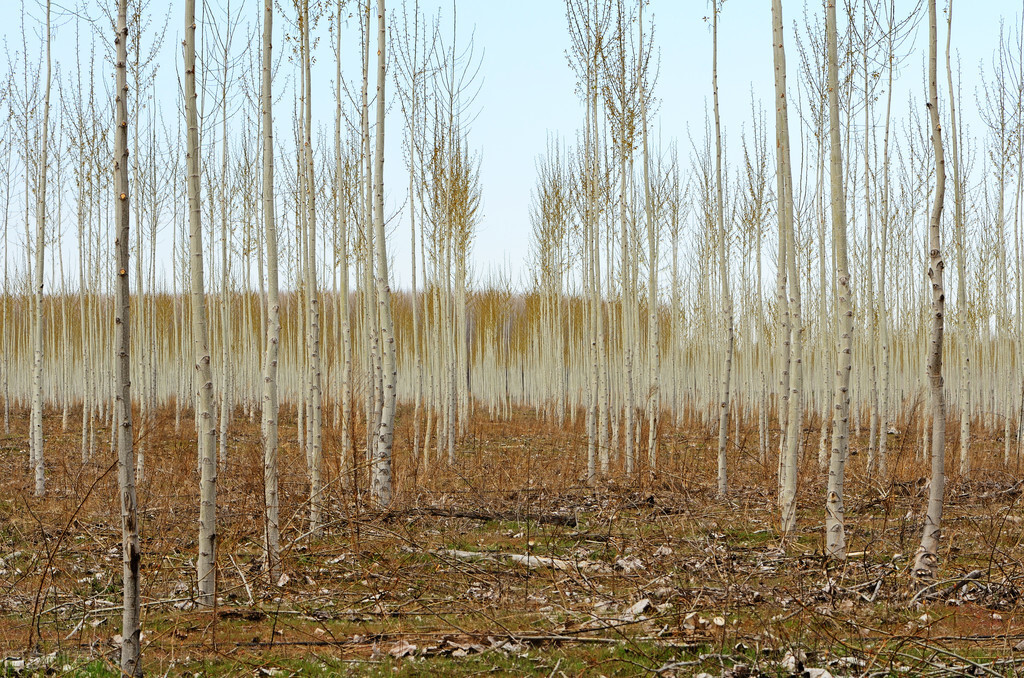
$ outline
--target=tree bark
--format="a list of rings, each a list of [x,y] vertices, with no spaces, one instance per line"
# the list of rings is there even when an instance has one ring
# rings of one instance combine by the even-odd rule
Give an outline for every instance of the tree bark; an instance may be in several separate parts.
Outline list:
[[[43,430],[43,364],[44,354],[43,309],[45,235],[46,231],[46,202],[51,82],[52,82],[50,4],[47,0],[45,9],[46,15],[46,82],[44,96],[39,173],[39,183],[37,189],[36,217],[35,260],[33,283],[34,300],[33,313],[33,376],[30,421],[30,457],[34,466],[35,496],[42,497],[45,493],[44,441]]]
[[[278,425],[279,406],[277,378],[281,327],[278,270],[278,244],[274,196],[274,157],[272,101],[272,56],[273,0],[264,0],[264,20],[262,40],[261,95],[263,148],[262,153],[262,184],[263,218],[266,242],[267,272],[268,317],[264,364],[261,424],[264,452],[264,484],[265,562],[271,583],[276,582],[280,574],[279,518]]]
[[[838,97],[838,71],[836,9],[834,0],[826,3],[826,29],[830,142],[830,171],[833,241],[835,261],[837,315],[836,320],[837,364],[834,385],[834,415],[832,429],[832,441],[826,500],[826,555],[840,559],[846,558],[843,492],[845,463],[848,451],[850,400],[849,390],[851,369],[853,320],[852,297],[847,251],[846,198],[843,174]]]
[[[184,53],[185,68],[184,89],[186,115],[187,173],[187,188],[189,207],[189,229],[192,327],[195,371],[196,413],[200,469],[200,504],[197,573],[200,604],[210,606],[214,604],[215,593],[217,468],[216,451],[216,435],[213,411],[213,386],[204,283],[200,191],[200,152],[196,88],[195,17],[195,0],[185,0],[185,30]]]
[[[121,662],[122,675],[141,676],[140,649],[141,632],[140,579],[140,565],[141,557],[138,528],[131,400],[130,353],[129,218],[128,148],[127,143],[127,101],[128,92],[126,71],[128,30],[127,25],[127,0],[119,0],[115,39],[116,61],[114,178],[116,239],[115,338],[115,368],[117,421],[118,473],[121,504],[123,583],[123,600]]]
[[[383,394],[381,401],[380,420],[372,462],[372,494],[377,503],[387,508],[392,502],[392,476],[391,461],[397,378],[396,349],[391,305],[384,223],[384,182],[383,171],[384,161],[386,49],[386,27],[385,0],[378,0],[378,32],[375,160],[374,169],[374,220],[376,267],[376,282],[382,352]]]
[[[787,272],[785,278],[788,289],[788,326],[789,332],[788,379],[784,380],[788,386],[785,444],[781,451],[780,476],[781,532],[788,536],[796,527],[797,462],[802,424],[802,393],[803,389],[801,299],[795,247],[793,195],[786,84],[786,63],[781,0],[772,0],[773,25],[778,163],[779,207],[780,242],[785,241],[786,266]]]
[[[305,175],[305,187],[304,196],[307,219],[306,237],[308,242],[308,255],[304,262],[306,273],[306,293],[308,304],[308,340],[309,362],[308,386],[309,390],[309,435],[307,441],[310,470],[310,531],[314,534],[320,533],[322,444],[322,382],[320,352],[320,320],[319,295],[316,266],[316,250],[317,246],[315,201],[316,187],[312,144],[311,69],[311,50],[309,16],[309,1],[305,0],[302,5],[301,27],[302,33],[302,70],[305,83],[303,109],[303,149],[302,158]]]
[[[930,216],[928,278],[931,283],[931,321],[927,371],[930,385],[932,409],[931,462],[931,481],[923,534],[920,546],[915,557],[913,576],[919,579],[934,579],[938,570],[938,544],[941,532],[945,477],[944,473],[946,408],[942,371],[942,359],[945,303],[943,277],[945,264],[942,255],[940,229],[945,189],[945,162],[938,105],[937,82],[937,35],[936,0],[929,0],[928,108],[930,116],[936,178],[935,194]]]
[[[719,263],[719,272],[723,309],[727,338],[724,368],[721,377],[721,386],[719,408],[718,455],[718,495],[723,498],[728,491],[727,474],[727,438],[730,402],[730,386],[735,338],[733,306],[729,282],[724,211],[721,129],[718,95],[717,60],[718,49],[717,18],[720,11],[719,0],[714,0],[712,20],[713,50],[712,67],[713,102],[715,126],[716,158],[715,162],[717,243]]]

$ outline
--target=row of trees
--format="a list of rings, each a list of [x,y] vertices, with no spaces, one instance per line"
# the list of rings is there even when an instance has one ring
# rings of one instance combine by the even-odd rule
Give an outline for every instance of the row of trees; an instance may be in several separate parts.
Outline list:
[[[692,141],[693,170],[688,184],[679,184],[675,148],[653,158],[648,148],[648,109],[654,98],[643,9],[614,0],[567,1],[574,68],[586,110],[576,150],[552,142],[539,168],[534,219],[539,291],[547,297],[540,344],[564,331],[555,306],[567,274],[578,284],[585,323],[578,331],[589,351],[580,368],[590,373],[586,388],[589,481],[609,473],[609,457],[622,448],[626,474],[634,471],[634,446],[646,424],[649,469],[656,470],[665,350],[673,365],[668,383],[677,384],[676,351],[692,361],[693,400],[708,425],[718,424],[718,493],[728,492],[729,414],[758,418],[760,460],[766,461],[772,418],[778,421],[779,499],[783,532],[793,530],[802,423],[809,411],[820,420],[819,460],[828,470],[826,509],[827,551],[845,558],[843,482],[853,423],[857,433],[867,424],[867,471],[888,473],[888,440],[896,421],[923,406],[920,451],[934,466],[925,534],[914,571],[934,577],[943,492],[947,394],[960,409],[960,473],[971,472],[971,421],[1002,425],[1005,464],[1020,433],[1021,383],[1020,339],[1012,333],[1020,318],[991,294],[998,280],[1005,297],[1021,299],[1021,277],[1007,275],[1008,252],[1020,260],[1019,206],[1013,209],[1014,231],[1008,233],[1006,204],[1007,128],[1019,129],[1020,113],[1020,44],[1002,37],[994,59],[995,77],[979,97],[988,128],[982,144],[998,171],[969,173],[975,144],[958,116],[959,78],[951,60],[952,2],[947,6],[946,71],[948,105],[939,106],[936,7],[929,3],[926,120],[911,100],[902,138],[892,136],[894,80],[921,15],[920,6],[901,17],[892,3],[846,3],[847,35],[838,34],[836,3],[825,2],[824,29],[812,22],[796,34],[800,57],[799,136],[790,141],[790,104],[781,3],[773,3],[776,89],[776,183],[773,197],[761,113],[754,103],[751,136],[742,133],[743,160],[731,188],[722,168],[723,138],[718,107],[717,38],[721,3],[711,3],[713,126],[706,123],[704,141]],[[953,350],[960,367],[948,395],[942,372],[946,296],[942,242],[954,240],[958,275]],[[679,292],[679,202],[692,208],[690,295]],[[943,220],[945,176],[943,119],[953,151],[954,211]],[[656,247],[668,235],[673,246],[669,294],[656,282],[664,263]],[[773,306],[761,270],[775,236],[776,298]],[[736,280],[746,297],[737,322],[731,289]],[[635,138],[643,139],[639,172],[632,166]],[[807,161],[794,167],[790,150],[795,147]],[[972,380],[971,364],[983,366],[984,378]],[[645,231],[649,245],[645,263],[639,242]],[[980,210],[969,210],[969,187]],[[736,375],[742,400],[733,404]],[[646,300],[646,328],[638,307]]]
[[[850,4],[840,34],[835,3],[826,3],[823,28],[811,22],[797,33],[798,86],[789,85],[781,0],[773,0],[775,158],[769,152],[770,126],[757,101],[740,139],[742,162],[730,169],[718,102],[717,39],[723,3],[711,6],[712,103],[702,137],[691,137],[689,157],[653,134],[659,75],[653,18],[641,1],[566,0],[570,64],[578,80],[585,118],[573,145],[553,136],[539,162],[531,213],[534,249],[529,290],[499,279],[473,286],[468,257],[481,214],[481,163],[469,142],[481,66],[471,42],[460,43],[454,8],[450,28],[413,5],[386,15],[384,2],[264,4],[258,30],[230,8],[205,26],[206,59],[198,61],[195,0],[185,2],[181,116],[161,112],[152,97],[163,29],[145,31],[146,2],[121,0],[113,15],[115,91],[109,108],[96,93],[93,66],[58,76],[57,126],[50,118],[49,2],[44,65],[32,65],[26,40],[2,91],[7,124],[0,145],[5,238],[2,387],[6,428],[12,401],[30,409],[28,459],[38,495],[45,494],[44,411],[82,410],[82,461],[99,456],[97,430],[108,425],[120,466],[126,583],[124,671],[138,671],[138,547],[134,485],[145,476],[147,435],[158,407],[173,407],[176,425],[194,416],[200,496],[198,579],[200,602],[211,605],[215,594],[217,475],[230,467],[232,418],[261,416],[264,455],[266,566],[272,580],[280,572],[279,421],[282,406],[294,407],[308,476],[309,535],[322,530],[324,452],[341,457],[347,489],[366,488],[383,507],[392,503],[391,461],[397,401],[412,404],[413,454],[426,470],[441,460],[453,465],[474,411],[501,418],[524,405],[561,424],[584,420],[588,482],[659,469],[664,434],[671,426],[704,427],[717,439],[718,494],[723,495],[745,431],[754,426],[760,463],[777,459],[780,525],[787,535],[796,525],[797,472],[805,421],[819,420],[818,458],[827,469],[826,528],[828,554],[845,558],[843,478],[853,436],[867,430],[867,470],[889,474],[888,436],[921,420],[919,452],[933,464],[928,515],[915,573],[934,576],[941,518],[947,409],[960,414],[959,470],[969,473],[971,424],[1002,428],[1006,463],[1021,436],[1022,190],[1009,179],[1024,162],[1021,40],[1002,37],[980,100],[986,133],[976,141],[958,116],[964,105],[951,59],[952,7],[947,12],[946,102],[939,101],[936,1],[928,3],[927,120],[912,101],[903,124],[893,121],[894,84],[921,11],[898,16],[891,1]],[[411,291],[391,294],[383,170],[386,110],[393,101],[402,114],[412,261]],[[276,81],[290,67],[294,83],[291,146],[275,137]],[[328,94],[314,86],[318,21],[329,22],[335,88]],[[346,79],[342,25],[358,26],[360,79]],[[312,102],[321,95],[334,100],[334,137],[317,129]],[[947,305],[942,243],[954,241],[958,290]],[[944,136],[951,144],[955,209],[944,212]],[[274,57],[274,13],[288,21],[290,61]],[[64,229],[74,223],[78,283],[64,272]],[[170,230],[170,279],[159,280],[158,234]],[[23,188],[24,237],[19,251],[9,230]],[[238,30],[262,36],[258,59],[237,47]],[[340,431],[338,448],[325,448],[325,427]],[[943,354],[958,366],[943,383]],[[944,337],[947,306],[956,321]]]
[[[395,301],[399,396],[415,405],[418,450],[439,445],[450,460],[474,403],[535,405],[561,421],[588,407],[593,478],[613,467],[621,447],[625,472],[636,470],[639,448],[654,468],[663,412],[671,424],[690,414],[718,425],[720,458],[724,460],[731,412],[736,426],[756,418],[761,458],[771,450],[768,422],[786,419],[779,409],[791,374],[775,318],[802,313],[801,348],[803,410],[829,414],[849,396],[853,430],[868,429],[869,467],[886,466],[888,431],[924,391],[927,288],[913,283],[928,253],[921,215],[931,200],[927,139],[915,108],[910,108],[903,135],[888,139],[891,88],[863,90],[861,77],[875,61],[900,64],[900,58],[852,50],[832,89],[823,77],[821,92],[840,100],[858,97],[874,135],[858,135],[849,120],[825,130],[824,106],[801,112],[801,147],[818,150],[836,133],[837,171],[807,164],[793,202],[794,246],[771,227],[775,207],[766,124],[755,104],[749,133],[741,134],[742,164],[731,172],[724,166],[721,133],[709,124],[703,138],[692,139],[688,173],[673,143],[643,152],[646,109],[657,104],[641,72],[617,94],[615,78],[650,65],[651,23],[633,20],[625,3],[605,3],[603,50],[590,76],[598,99],[588,116],[597,146],[589,155],[554,138],[540,164],[534,203],[535,279],[525,296],[499,280],[472,291],[466,257],[479,215],[479,163],[468,147],[465,124],[476,63],[470,54],[443,47],[422,17],[407,21],[394,70],[406,122],[411,236],[425,287]],[[372,345],[379,310],[373,261],[372,169],[359,87],[348,93],[339,75],[334,144],[322,136],[314,144],[304,105],[296,107],[295,130],[305,170],[285,172],[280,256],[274,256],[269,230],[258,225],[275,214],[241,187],[258,181],[252,162],[262,152],[223,132],[199,172],[211,182],[198,214],[221,256],[208,257],[216,284],[209,321],[210,380],[220,464],[228,453],[227,427],[236,409],[259,413],[265,379],[260,364],[272,307],[285,328],[278,387],[306,422],[301,433],[315,472],[325,409],[344,430],[344,450],[354,465],[356,409],[363,418],[377,403]],[[51,173],[74,177],[74,191],[62,190],[50,215],[53,269],[63,270],[62,229],[72,211],[78,219],[79,290],[68,275],[56,274],[55,294],[35,304],[35,282],[8,256],[5,400],[29,405],[37,392],[68,419],[71,405],[83,401],[83,459],[96,454],[96,422],[110,418],[112,322],[112,291],[86,262],[100,260],[111,245],[98,225],[107,213],[99,129],[103,111],[85,95],[61,117],[82,119],[76,145],[59,143]],[[1020,378],[1015,365],[1020,279],[1014,272],[1019,255],[1018,194],[1005,177],[1016,156],[985,175],[975,170],[968,152],[956,185],[977,184],[971,204],[966,191],[942,227],[952,233],[959,265],[950,340],[959,369],[950,375],[950,406],[961,415],[961,471],[970,471],[970,421],[1003,428],[1004,459],[1015,450]],[[134,130],[138,183],[136,251],[136,361],[132,366],[144,433],[151,409],[176,402],[180,416],[193,400],[188,322],[197,299],[179,295],[191,289],[179,189],[182,166],[162,168],[156,116],[146,130]],[[984,91],[984,103],[1004,101],[988,139],[995,155],[1015,133],[1010,96],[1012,41],[1003,40],[995,82]],[[173,228],[174,276],[158,283],[155,235],[164,223]],[[42,308],[45,353],[39,391],[35,363],[36,325],[10,321],[29,308]],[[206,139],[226,127],[231,90],[221,83],[219,104],[204,119]],[[801,88],[813,89],[816,61],[810,33],[801,35]],[[843,247],[841,215],[825,215],[825,203],[838,211],[846,200],[852,205],[850,246]],[[286,290],[275,305],[269,282],[279,272],[266,261],[282,264]],[[865,13],[868,28],[874,20],[907,32],[907,18]],[[851,321],[849,344],[835,345],[835,318]],[[830,425],[819,438],[819,459],[828,462]],[[976,142],[959,129],[957,159]],[[788,285],[810,300],[790,309]],[[243,110],[246,131],[260,115],[255,105]],[[768,282],[773,265],[783,293],[774,297]],[[859,271],[864,285],[844,289],[850,271]],[[223,59],[220,81],[231,83],[230,58]],[[9,221],[16,172],[7,185]],[[329,225],[318,229],[318,204]],[[846,276],[829,273],[832,258]],[[22,149],[8,142],[8,160]],[[726,464],[718,481],[727,490]],[[41,177],[25,185],[42,190]]]

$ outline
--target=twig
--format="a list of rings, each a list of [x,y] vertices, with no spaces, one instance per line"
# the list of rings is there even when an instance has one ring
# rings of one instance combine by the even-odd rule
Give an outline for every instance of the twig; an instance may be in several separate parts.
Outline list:
[[[981,578],[986,572],[977,568],[962,577],[938,581],[921,588],[908,602],[908,606],[912,605],[930,591],[944,585],[952,583],[954,585],[946,590],[941,594],[945,596],[953,593],[969,581],[973,581]]]
[[[93,481],[85,495],[75,508],[58,537],[52,549],[50,549],[42,573],[33,604],[32,617],[29,628],[28,647],[31,651],[39,615],[40,598],[47,577],[47,573],[52,571],[52,563],[61,543],[80,512],[96,487],[117,465],[119,461],[115,461],[100,475]],[[26,506],[32,514],[32,511],[27,501]]]
[[[252,589],[240,567],[238,565],[233,554],[229,554],[229,557],[233,565],[240,576],[247,593],[249,601],[249,605],[253,605],[255,603]]]

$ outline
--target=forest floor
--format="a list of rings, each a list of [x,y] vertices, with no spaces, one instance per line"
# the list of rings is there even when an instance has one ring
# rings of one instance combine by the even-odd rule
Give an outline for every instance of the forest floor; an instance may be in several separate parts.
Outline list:
[[[214,610],[194,606],[198,498],[195,445],[187,416],[176,433],[172,413],[160,413],[151,431],[136,431],[145,453],[146,477],[140,485],[144,667],[148,675],[534,675],[889,676],[1014,675],[1024,671],[1022,530],[1024,518],[1018,469],[1002,467],[1002,442],[982,436],[974,445],[977,469],[967,478],[955,475],[956,440],[951,440],[940,579],[928,588],[909,582],[909,565],[921,535],[927,468],[915,456],[919,435],[889,435],[891,478],[867,478],[863,439],[855,439],[845,484],[850,557],[842,564],[822,559],[824,472],[817,467],[817,429],[808,428],[800,480],[799,532],[784,543],[778,533],[774,463],[759,463],[754,426],[733,442],[731,491],[726,501],[715,498],[715,436],[699,425],[663,432],[659,473],[613,478],[596,490],[584,486],[585,438],[581,423],[558,428],[524,411],[497,423],[479,411],[460,445],[455,466],[435,460],[429,470],[412,458],[408,411],[401,411],[395,445],[396,501],[387,513],[374,509],[339,478],[338,431],[328,427],[325,439],[328,505],[325,532],[314,539],[306,533],[305,459],[297,448],[294,416],[282,420],[282,516],[285,577],[271,583],[261,571],[262,470],[258,423],[239,416],[231,426],[227,463],[219,475],[218,599]],[[77,425],[62,433],[59,413],[47,416],[47,497],[36,500],[27,468],[27,413],[17,412],[0,445],[0,675],[117,675],[121,562],[117,472],[107,428],[99,430],[96,460],[82,464]]]

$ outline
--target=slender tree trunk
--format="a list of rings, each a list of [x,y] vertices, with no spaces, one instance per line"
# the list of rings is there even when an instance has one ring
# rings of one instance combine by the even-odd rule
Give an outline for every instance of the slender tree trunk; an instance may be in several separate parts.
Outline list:
[[[879,336],[881,371],[880,386],[879,423],[880,435],[878,449],[877,468],[880,476],[884,478],[888,473],[888,438],[890,426],[889,418],[890,364],[891,349],[889,328],[887,296],[889,237],[892,214],[890,202],[891,177],[889,167],[889,146],[892,114],[892,95],[895,65],[894,60],[894,31],[891,27],[886,33],[887,55],[887,74],[885,118],[881,164],[882,180],[882,208],[881,225],[878,307],[884,311],[879,314]]]
[[[127,676],[141,676],[140,649],[141,634],[140,571],[141,556],[138,529],[131,401],[130,352],[129,221],[128,149],[127,144],[127,99],[128,93],[126,69],[128,32],[127,23],[127,0],[119,0],[115,41],[116,48],[115,135],[114,164],[116,241],[116,269],[115,365],[117,387],[115,401],[119,426],[117,435],[119,482],[121,510],[123,578],[123,602],[121,658],[121,672]]]
[[[649,375],[648,418],[648,461],[650,469],[657,467],[658,445],[658,432],[661,409],[661,385],[660,380],[661,362],[659,338],[659,291],[658,287],[659,261],[658,243],[660,238],[659,223],[655,218],[650,173],[650,163],[648,143],[647,94],[645,86],[641,91],[641,107],[643,174],[648,245],[648,353]],[[643,54],[643,4],[640,5],[640,14],[641,54]],[[659,176],[657,181],[664,182],[667,178]]]
[[[843,492],[845,463],[848,452],[850,397],[849,393],[852,351],[852,294],[847,252],[846,199],[841,150],[838,92],[838,71],[836,10],[834,2],[828,2],[826,10],[826,34],[828,70],[828,99],[830,126],[830,167],[833,243],[835,259],[837,317],[836,332],[836,369],[833,400],[835,408],[832,429],[832,444],[826,501],[826,555],[840,559],[846,558]]]
[[[341,463],[342,485],[348,487],[356,466],[352,446],[351,380],[352,368],[351,332],[349,308],[349,277],[348,226],[349,202],[352,196],[349,173],[351,168],[342,158],[342,128],[341,31],[336,33],[336,82],[335,145],[337,208],[340,225],[341,250],[338,256],[340,284],[339,298],[337,306],[341,332],[341,433]],[[342,22],[344,9],[342,0],[338,0],[337,9],[338,22]]]
[[[376,266],[376,279],[382,351],[383,391],[379,426],[372,464],[372,494],[380,505],[386,507],[392,503],[391,453],[393,440],[397,377],[396,349],[389,283],[384,223],[384,151],[386,43],[385,0],[378,0],[378,31],[375,162],[374,173],[374,218]]]
[[[316,266],[316,249],[317,245],[315,201],[316,187],[312,144],[311,67],[312,56],[311,51],[309,17],[309,1],[305,0],[302,6],[302,66],[305,83],[303,108],[303,160],[305,176],[305,205],[307,216],[308,257],[305,261],[308,306],[309,396],[309,414],[310,428],[307,442],[310,465],[310,529],[313,534],[320,533],[322,446],[322,382],[320,352],[320,322],[319,295]]]
[[[261,93],[263,148],[262,185],[263,217],[266,242],[268,312],[264,364],[261,424],[264,452],[264,490],[265,562],[271,583],[276,582],[280,573],[279,521],[278,425],[279,407],[277,378],[281,327],[278,270],[278,244],[274,195],[274,160],[272,98],[272,62],[273,0],[264,0],[264,20],[262,40]]]
[[[50,96],[52,76],[51,53],[50,2],[47,0],[45,9],[46,15],[46,82],[44,96],[39,173],[39,183],[37,189],[36,217],[35,260],[33,284],[34,297],[33,320],[33,379],[30,430],[30,457],[33,461],[35,481],[35,496],[42,497],[45,493],[44,441],[43,432],[43,368],[44,348],[43,315],[44,262],[46,223],[46,205],[50,104]]]
[[[957,271],[957,331],[959,338],[961,363],[960,368],[959,400],[960,418],[960,448],[959,469],[961,476],[967,476],[971,469],[970,446],[970,387],[971,375],[970,366],[971,334],[968,322],[968,304],[966,288],[965,251],[966,246],[962,188],[960,169],[960,153],[955,90],[950,60],[953,2],[950,0],[947,12],[946,68],[950,107],[950,131],[953,171],[954,205],[954,226],[956,241]],[[1004,435],[1005,444],[1009,446],[1010,436]],[[1019,335],[1015,341],[1020,341]]]
[[[721,129],[718,98],[717,67],[717,18],[720,11],[718,0],[713,0],[714,4],[712,21],[713,51],[712,69],[713,73],[713,102],[715,125],[716,153],[715,171],[716,177],[716,215],[719,267],[722,300],[727,339],[724,368],[721,381],[718,441],[718,495],[723,498],[727,493],[727,438],[730,401],[730,387],[735,337],[733,306],[729,282],[724,214]]]
[[[187,184],[189,208],[191,306],[196,400],[200,470],[200,505],[197,571],[200,605],[213,606],[215,594],[217,469],[216,450],[216,434],[213,410],[213,384],[204,283],[200,191],[200,152],[196,88],[195,15],[195,0],[185,0],[185,31],[184,52],[185,70],[184,87],[187,133]]]
[[[928,108],[930,116],[936,175],[936,188],[930,217],[928,277],[932,292],[930,342],[928,352],[928,374],[932,401],[931,481],[923,534],[912,572],[916,579],[935,579],[938,569],[938,545],[940,537],[944,492],[945,431],[946,407],[942,373],[942,358],[945,302],[943,276],[945,265],[942,255],[940,229],[945,189],[945,162],[938,105],[937,74],[936,0],[929,0]]]
[[[877,452],[880,439],[884,439],[885,433],[880,430],[877,354],[877,342],[879,317],[888,311],[877,304],[875,294],[875,261],[874,220],[877,219],[874,209],[874,183],[871,170],[870,156],[874,146],[874,133],[865,139],[863,151],[863,182],[865,190],[866,274],[866,296],[865,313],[861,315],[868,335],[868,343],[866,355],[868,365],[870,390],[869,399],[870,414],[868,451],[866,469],[869,475],[875,472],[878,463]],[[870,88],[873,75],[869,61],[869,31],[868,8],[865,3],[862,9],[862,24],[865,35],[862,55],[864,110],[865,129],[871,129],[873,106]]]
[[[229,276],[230,270],[229,256],[228,195],[227,191],[228,145],[227,111],[228,101],[229,55],[231,29],[229,16],[225,28],[223,42],[223,64],[221,90],[221,111],[222,147],[220,180],[221,198],[220,205],[221,227],[221,263],[220,308],[221,371],[218,446],[218,456],[221,471],[226,469],[228,450],[227,444],[229,420],[233,406],[231,392],[231,372],[229,362],[229,356],[231,349],[231,329]]]
[[[789,535],[796,527],[796,502],[798,454],[802,424],[802,399],[803,393],[801,297],[796,259],[792,177],[790,157],[786,81],[786,63],[781,0],[773,0],[772,7],[773,23],[778,164],[780,240],[785,239],[788,297],[789,331],[790,347],[788,361],[789,366],[785,445],[780,461],[781,477],[781,529],[784,534]]]

